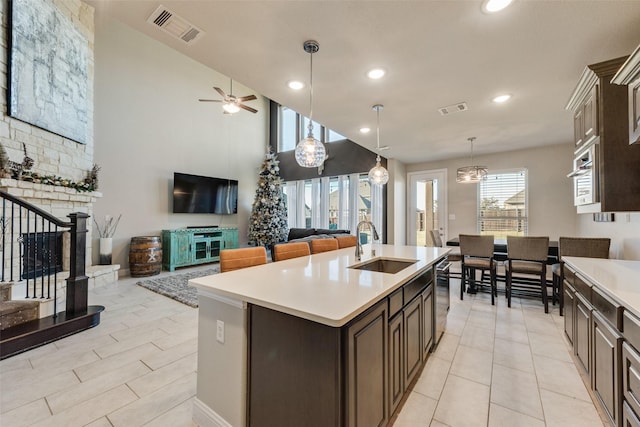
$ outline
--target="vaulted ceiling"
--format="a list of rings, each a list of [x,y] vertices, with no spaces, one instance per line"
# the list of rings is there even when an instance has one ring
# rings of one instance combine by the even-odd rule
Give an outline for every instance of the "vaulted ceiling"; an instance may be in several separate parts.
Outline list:
[[[380,114],[380,144],[392,147],[383,155],[408,163],[469,156],[468,137],[475,136],[474,152],[484,154],[572,141],[572,114],[564,108],[585,65],[630,54],[640,42],[640,1],[538,0],[516,0],[506,9],[493,15],[482,13],[480,0],[418,1],[272,1],[162,0],[88,0],[96,9],[96,17],[110,16],[230,77],[257,92],[306,115],[309,111],[309,90],[293,91],[286,86],[289,80],[309,81],[309,55],[303,51],[304,40],[316,39],[321,47],[313,57],[314,119],[371,150],[375,147],[376,114],[371,107],[379,103],[386,107]],[[146,20],[161,4],[205,33],[191,45],[171,36]],[[442,116],[438,108],[466,101],[469,110]],[[384,67],[387,75],[378,81],[367,78],[365,72],[374,67]],[[493,96],[504,93],[512,94],[512,100],[503,104],[492,103]],[[375,130],[365,136],[358,130],[365,125]]]

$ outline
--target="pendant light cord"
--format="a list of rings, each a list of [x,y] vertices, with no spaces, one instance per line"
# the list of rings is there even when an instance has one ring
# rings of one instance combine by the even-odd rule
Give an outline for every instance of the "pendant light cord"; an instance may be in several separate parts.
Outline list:
[[[310,99],[310,110],[308,130],[308,138],[313,137],[312,128],[313,130],[312,114],[313,116],[313,52],[314,51],[310,52]]]

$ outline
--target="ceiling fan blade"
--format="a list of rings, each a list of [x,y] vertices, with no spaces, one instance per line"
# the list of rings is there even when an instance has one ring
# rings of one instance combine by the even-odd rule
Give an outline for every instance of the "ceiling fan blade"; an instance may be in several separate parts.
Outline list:
[[[257,110],[253,108],[240,103],[236,104],[241,108],[248,111],[253,113],[257,113],[258,110]]]
[[[199,99],[199,101],[204,102],[223,102],[222,100],[218,100],[206,99]]]
[[[238,101],[242,102],[249,101],[257,99],[258,98],[254,95],[248,95],[250,96],[246,96],[237,98],[238,100]]]
[[[226,94],[221,88],[215,87],[214,86],[214,90],[215,90],[226,100],[228,98]]]

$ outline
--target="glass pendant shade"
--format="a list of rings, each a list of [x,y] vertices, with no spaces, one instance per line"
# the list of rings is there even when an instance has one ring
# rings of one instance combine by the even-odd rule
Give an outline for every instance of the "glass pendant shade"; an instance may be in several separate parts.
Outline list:
[[[299,142],[296,146],[295,151],[295,158],[297,163],[302,167],[310,168],[321,167],[325,161],[326,155],[326,148],[322,142],[314,138],[313,133],[313,54],[319,50],[319,46],[317,42],[312,40],[308,40],[303,45],[304,51],[310,54],[310,80],[309,84],[310,90],[310,96],[309,100],[310,110],[308,132],[307,137]]]
[[[386,168],[381,165],[381,158],[378,152],[376,159],[376,165],[372,168],[370,170],[368,174],[369,181],[372,185],[376,185],[380,186],[384,185],[388,182],[389,178],[389,174]],[[377,151],[380,151],[380,136],[379,114],[380,110],[384,108],[383,105],[377,104],[371,108],[377,112]]]
[[[486,178],[488,172],[488,168],[484,166],[466,166],[457,169],[457,177],[456,179],[457,183],[477,183]]]
[[[376,185],[380,185],[380,186],[384,185],[388,182],[389,178],[389,174],[387,170],[381,165],[381,159],[379,154],[376,159],[376,165],[369,171],[368,176],[370,183]]]
[[[471,146],[471,162],[472,166],[467,166],[461,167],[457,169],[456,183],[477,183],[485,179],[488,173],[488,168],[484,166],[473,165],[473,142],[476,138],[471,136],[468,140]]]
[[[300,166],[309,168],[316,167],[320,167],[324,162],[326,155],[326,151],[324,145],[318,140],[313,137],[311,133],[306,138],[298,143],[295,149],[295,159]]]

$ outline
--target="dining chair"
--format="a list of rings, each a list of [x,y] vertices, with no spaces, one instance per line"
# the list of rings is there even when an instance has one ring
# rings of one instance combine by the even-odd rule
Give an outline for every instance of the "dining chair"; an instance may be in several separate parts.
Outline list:
[[[461,263],[462,259],[462,256],[459,249],[457,248],[451,250],[448,254],[446,258],[445,258],[447,262],[452,263]],[[431,230],[430,232],[435,247],[444,247],[443,242],[438,230]],[[463,273],[452,272],[449,269],[449,277],[454,277],[461,278]]]
[[[324,239],[314,239],[310,240],[311,250],[311,254],[315,254],[339,249],[337,240],[334,238],[326,238]]]
[[[287,243],[276,244],[274,247],[274,261],[280,261],[288,259],[310,255],[310,250],[308,242],[291,242]]]
[[[547,266],[547,260],[549,248],[549,237],[519,236],[507,236],[507,260],[505,264],[506,278],[506,294],[508,303],[508,307],[511,307],[511,300],[514,287],[528,293],[535,293],[540,292],[544,306],[545,313],[548,313],[548,303],[546,278]],[[539,282],[531,278],[532,275],[539,276]]]
[[[490,272],[489,273],[492,306],[495,304],[495,296],[497,296],[497,281],[496,270],[497,264],[494,258],[494,235],[472,235],[460,234],[459,239],[460,245],[462,277],[460,291],[460,298],[462,301],[465,288],[468,286],[468,293],[474,293],[477,289],[479,285],[484,287],[485,283],[483,278],[486,271]],[[482,274],[480,281],[476,281],[476,270],[480,270]]]
[[[553,303],[559,301],[559,315],[563,315],[564,300],[563,296],[564,264],[562,260],[563,256],[570,256],[608,259],[611,239],[607,238],[568,237],[567,237],[559,237],[558,254],[559,262],[552,265],[551,267],[553,275],[552,298]]]
[[[339,250],[340,249],[350,247],[355,247],[357,243],[357,239],[355,235],[348,235],[346,236],[336,236],[335,238],[337,241]]]
[[[267,256],[265,247],[261,246],[259,247],[242,248],[232,249],[225,249],[220,251],[220,269],[221,273],[232,271],[244,268],[258,265],[267,264]]]

